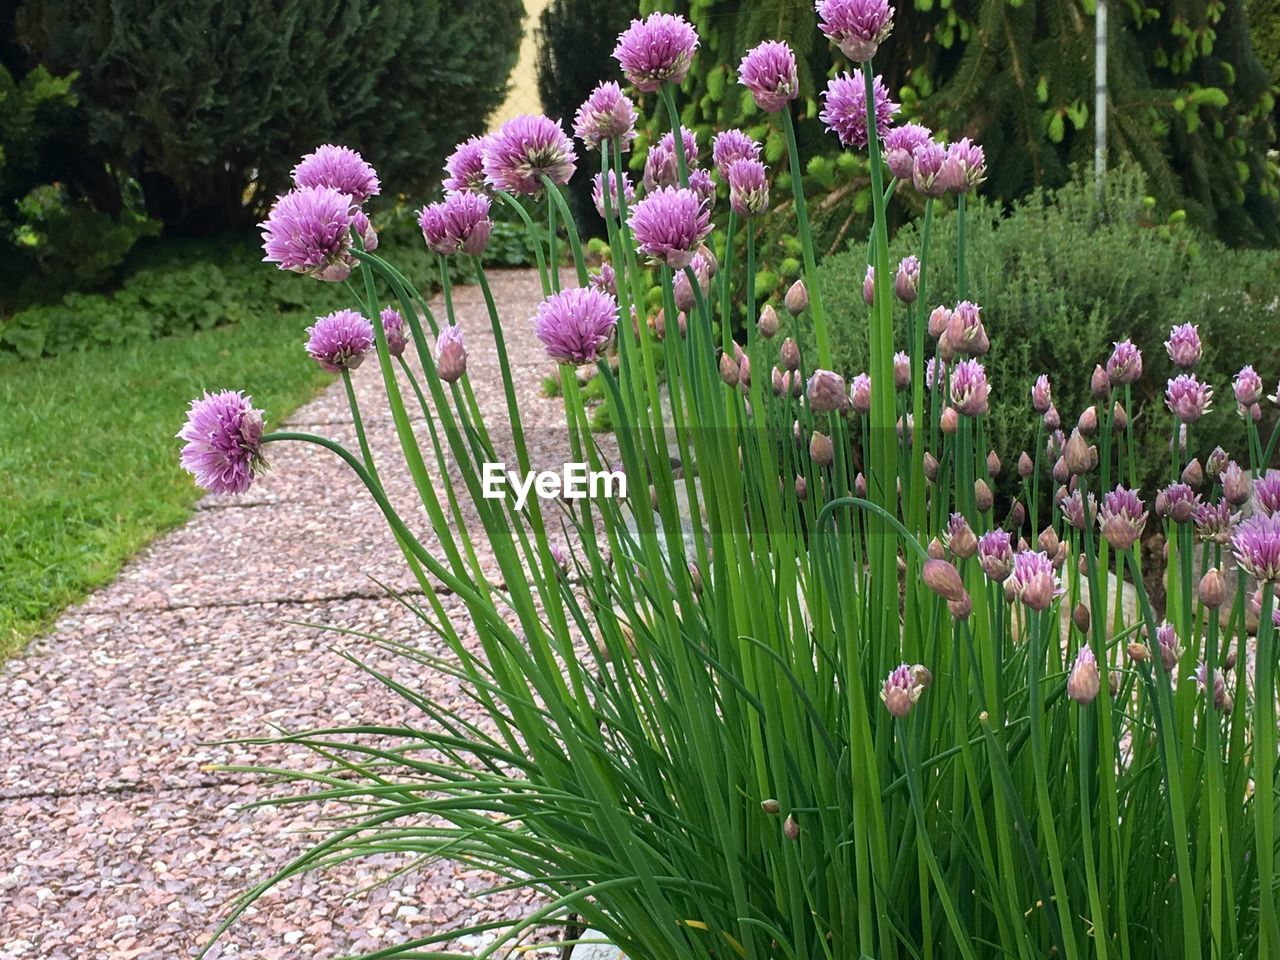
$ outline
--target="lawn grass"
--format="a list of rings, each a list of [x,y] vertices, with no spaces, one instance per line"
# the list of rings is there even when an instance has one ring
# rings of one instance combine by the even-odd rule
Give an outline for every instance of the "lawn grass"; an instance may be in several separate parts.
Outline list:
[[[182,424],[187,403],[203,389],[246,389],[275,425],[330,379],[305,357],[302,344],[313,313],[272,311],[245,322],[128,347],[105,348],[34,361],[0,357],[0,660],[18,652],[64,608],[113,578],[125,560],[156,536],[187,519],[199,493],[178,465],[179,442],[173,437]]]

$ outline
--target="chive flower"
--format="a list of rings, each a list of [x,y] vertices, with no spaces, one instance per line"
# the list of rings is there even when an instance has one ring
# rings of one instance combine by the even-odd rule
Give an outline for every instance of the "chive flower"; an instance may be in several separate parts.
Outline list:
[[[588,275],[588,287],[616,296],[617,291],[616,272],[610,263],[602,263],[599,270]]]
[[[710,209],[714,204],[716,196],[716,185],[710,173],[706,170],[698,168],[690,170],[688,176],[688,188],[694,192]]]
[[[939,175],[947,158],[947,152],[945,146],[933,140],[928,140],[914,149],[912,156],[912,182],[917,192],[928,198],[941,197],[946,191],[946,185]]]
[[[1107,375],[1112,386],[1131,384],[1137,381],[1141,376],[1143,367],[1141,353],[1131,340],[1126,339],[1115,343],[1113,352],[1106,364]]]
[[[1086,495],[1077,489],[1061,498],[1058,505],[1063,517],[1070,526],[1081,531],[1093,524],[1098,514],[1096,497],[1091,493]]]
[[[1229,546],[1237,515],[1232,511],[1231,504],[1225,499],[1213,503],[1203,503],[1196,507],[1193,513],[1193,519],[1197,538],[1203,542]]]
[[[352,221],[351,228],[360,239],[363,249],[367,251],[376,250],[378,245],[378,236],[365,212],[359,208],[354,208],[352,212]]]
[[[329,187],[347,195],[353,203],[359,205],[380,192],[379,179],[374,168],[365,161],[358,152],[344,146],[325,144],[303,157],[292,171],[293,181],[297,187]]]
[[[1237,403],[1242,410],[1260,402],[1264,392],[1264,386],[1260,376],[1256,372],[1252,365],[1245,365],[1236,376],[1233,383],[1233,390]]]
[[[1008,531],[998,528],[986,532],[978,538],[977,553],[980,565],[985,575],[994,582],[1003,583],[1012,572],[1013,560],[1012,537]]]
[[[1116,551],[1126,551],[1139,539],[1149,518],[1142,501],[1135,491],[1119,486],[1104,495],[1098,518],[1101,534]]]
[[[1166,621],[1158,626],[1156,632],[1157,646],[1163,668],[1166,672],[1173,671],[1185,650],[1180,643],[1173,625]]]
[[[753,158],[742,158],[729,167],[728,178],[731,210],[740,217],[750,219],[763,213],[768,209],[769,199],[769,187],[766,168],[762,162]]]
[[[1197,364],[1202,355],[1202,344],[1196,325],[1189,323],[1185,323],[1172,328],[1164,345],[1170,359],[1179,368],[1189,370]]]
[[[605,198],[603,187],[604,181],[604,174],[595,174],[592,183],[592,197],[596,210],[603,219],[606,215]],[[619,216],[620,210],[617,176],[613,170],[608,170],[607,174],[609,189],[609,205],[613,216]],[[635,189],[628,175],[624,172],[621,180],[624,199],[628,207],[633,205],[635,198]]]
[[[515,194],[530,195],[539,193],[543,189],[542,176],[547,176],[554,184],[564,186],[576,171],[576,159],[572,143],[559,124],[544,115],[522,115],[509,120],[487,139],[483,155],[483,166],[487,183],[496,189]]]
[[[1257,479],[1253,486],[1254,493],[1259,509],[1268,516],[1275,515],[1280,511],[1280,472],[1272,471]]]
[[[1221,668],[1214,670],[1212,686],[1212,702],[1214,709],[1223,712],[1231,712],[1233,705],[1233,700],[1226,688],[1223,671]],[[1207,695],[1210,684],[1208,678],[1208,667],[1206,661],[1200,660],[1194,674],[1194,678],[1201,693]]]
[[[1031,389],[1032,405],[1037,413],[1044,414],[1052,405],[1052,394],[1051,381],[1047,375],[1041,374],[1037,378]]]
[[[1185,424],[1194,423],[1211,409],[1213,390],[1210,385],[1201,382],[1192,374],[1181,374],[1167,382],[1166,403],[1171,412]]]
[[[490,201],[487,196],[469,191],[460,191],[447,194],[444,200],[424,206],[419,215],[419,223],[428,247],[435,252],[446,255],[461,253],[478,256],[486,249],[493,225],[490,215]]]
[[[387,343],[388,350],[391,356],[397,358],[403,355],[407,345],[407,338],[404,319],[398,310],[389,306],[380,312],[380,320]]]
[[[457,324],[442,326],[435,343],[434,360],[437,374],[444,383],[455,383],[467,370],[467,357],[461,329]]]
[[[642,180],[645,191],[650,192],[662,187],[680,187],[679,174],[679,162],[675,148],[674,134],[668,130],[650,150],[646,158]],[[695,133],[682,126],[680,132],[684,155],[687,168],[692,171],[697,162],[698,147]]]
[[[307,353],[327,372],[334,373],[357,368],[374,344],[374,332],[371,322],[354,310],[344,309],[319,317],[313,325],[306,330],[309,336],[306,346]]]
[[[825,105],[818,116],[838,138],[843,146],[861,148],[868,145],[866,86],[863,77],[843,72],[830,80],[822,96]],[[890,122],[899,105],[891,100],[880,76],[876,76],[873,81],[874,109],[878,137],[883,138],[888,131]]]
[[[754,47],[745,54],[739,66],[739,83],[749,89],[757,106],[763,111],[772,113],[785,109],[789,103],[798,96],[799,88],[796,59],[789,45],[782,41],[767,40]]]
[[[1093,702],[1100,692],[1100,677],[1096,658],[1088,644],[1084,644],[1080,649],[1068,677],[1066,691],[1071,699],[1082,705],[1087,705]]]
[[[758,160],[761,152],[761,145],[740,129],[732,128],[716,134],[713,139],[712,154],[713,163],[722,178],[728,179],[731,168],[738,161],[744,159]]]
[[[809,379],[806,386],[806,395],[811,410],[815,413],[824,413],[844,410],[850,404],[845,392],[845,380],[839,374],[829,370],[817,369]]]
[[[694,54],[698,46],[698,38],[695,30],[684,17],[665,13],[654,13],[642,20],[633,19],[629,27],[620,34],[613,55],[620,65],[625,78],[640,92],[653,92],[658,90],[663,82],[682,83],[687,75]]]
[[[348,277],[355,262],[350,253],[353,214],[351,196],[329,186],[307,186],[298,188],[278,198],[264,221],[259,224],[263,236],[264,261],[278,263],[279,269],[294,271],[332,282],[340,282]]]
[[[588,97],[577,110],[574,121],[574,133],[589,149],[599,149],[603,143],[615,141],[621,151],[628,151],[636,136],[636,127],[638,116],[633,103],[624,93],[616,82],[602,82],[596,86]]]
[[[919,124],[908,123],[893,127],[884,134],[884,161],[893,176],[901,180],[911,180],[914,169],[914,153],[917,148],[931,141],[932,132],[929,128]]]
[[[957,194],[968,193],[986,180],[986,165],[984,152],[981,146],[972,143],[968,137],[947,146],[946,157],[937,176],[947,191]]]
[[[884,682],[880,696],[890,714],[899,718],[907,716],[918,701],[924,689],[923,685],[918,681],[915,673],[910,665],[903,663],[891,672]]]
[[[629,223],[640,252],[653,260],[675,269],[681,269],[691,263],[697,248],[711,231],[710,211],[694,192],[685,188],[665,187],[651,192],[632,209]]]
[[[870,413],[872,403],[871,396],[872,383],[868,373],[859,373],[852,378],[850,382],[849,399],[852,410],[860,415],[866,415]]]
[[[484,169],[484,154],[487,144],[488,138],[483,136],[472,136],[458,145],[446,160],[444,168],[447,175],[441,184],[446,192],[456,192],[465,191],[485,194],[488,190]]]
[[[1039,551],[1023,550],[1014,555],[1011,573],[1006,582],[1006,591],[1010,597],[1032,610],[1045,611],[1063,592],[1050,557],[1046,553]]]
[[[853,62],[862,63],[872,59],[880,46],[892,31],[894,10],[885,0],[818,0],[816,7],[821,32]]]
[[[974,417],[986,414],[989,408],[989,386],[983,365],[976,360],[968,359],[957,363],[951,373],[951,390],[952,404],[959,413],[966,416]]]
[[[186,423],[176,436],[185,442],[180,455],[181,468],[192,474],[200,488],[218,494],[239,494],[248,490],[255,476],[266,469],[266,462],[262,454],[263,411],[253,407],[252,398],[238,391],[227,390],[216,393],[205,392],[202,397],[191,401]]]
[[[914,303],[917,299],[921,264],[919,258],[914,255],[908,255],[901,260],[896,271],[894,286],[894,293],[900,301],[906,304]]]
[[[943,338],[951,350],[972,356],[982,356],[990,350],[990,344],[982,320],[980,307],[969,301],[960,301],[952,311]]]
[[[618,307],[614,297],[599,290],[587,288],[569,288],[547,298],[538,307],[533,321],[535,334],[544,345],[550,357],[560,363],[577,366],[592,362],[602,355],[616,329]]]
[[[1231,460],[1222,468],[1219,479],[1223,489],[1223,497],[1234,506],[1240,506],[1247,502],[1252,494],[1253,483],[1249,476],[1235,461]]]

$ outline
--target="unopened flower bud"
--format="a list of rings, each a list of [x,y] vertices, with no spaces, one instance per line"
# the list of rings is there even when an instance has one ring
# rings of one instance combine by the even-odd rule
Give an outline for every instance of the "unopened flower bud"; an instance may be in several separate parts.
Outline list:
[[[956,601],[948,601],[947,605],[950,612],[954,619],[961,621],[966,621],[972,613],[972,602],[967,593],[962,600]]]
[[[1015,531],[1021,528],[1026,519],[1026,509],[1021,502],[1015,500],[1010,509],[1007,522],[1009,527]]]
[[[784,370],[793,372],[799,370],[800,364],[800,351],[794,339],[787,337],[783,342],[779,352],[780,362]]]
[[[1201,488],[1204,482],[1204,471],[1198,458],[1193,458],[1182,471],[1181,478],[1182,482],[1195,489]]]
[[[1117,401],[1114,405],[1113,410],[1113,422],[1115,430],[1120,431],[1126,431],[1128,424],[1128,415],[1124,405]]]
[[[745,390],[751,386],[751,368],[749,356],[743,355],[739,361],[738,370],[738,377],[739,385]]]
[[[855,475],[855,495],[864,499],[867,495],[867,484],[866,479],[863,473],[860,472]]]
[[[1228,454],[1221,446],[1217,446],[1210,454],[1205,463],[1205,474],[1210,481],[1216,481],[1229,460]]]
[[[834,459],[834,450],[833,443],[830,437],[816,430],[811,436],[809,449],[811,459],[815,465],[826,468],[831,465]]]
[[[1063,452],[1063,460],[1069,473],[1076,476],[1086,473],[1092,468],[1092,459],[1089,445],[1079,429],[1073,429]]]
[[[1231,506],[1240,506],[1247,502],[1252,494],[1253,483],[1248,476],[1235,461],[1229,461],[1220,473],[1220,479],[1223,489],[1223,496]]]
[[[992,490],[985,480],[979,479],[975,481],[974,488],[975,503],[980,512],[985,512],[992,509],[994,501],[994,496]]]
[[[990,450],[986,460],[987,472],[993,479],[998,478],[1002,470],[1002,463],[1000,458],[994,450]]]
[[[930,452],[925,452],[923,456],[923,469],[926,479],[931,482],[936,481],[939,469],[939,464],[936,458]]]
[[[1114,699],[1120,692],[1123,678],[1122,673],[1118,670],[1113,670],[1109,673],[1108,682],[1109,694]]]
[[[941,559],[929,559],[923,566],[921,576],[926,585],[935,593],[949,601],[959,601],[967,595],[962,580],[956,567],[948,561]]]
[[[1217,568],[1210,568],[1199,581],[1198,592],[1200,600],[1208,609],[1216,609],[1224,603],[1227,595],[1227,585],[1225,577],[1221,570]]]
[[[951,317],[951,312],[946,306],[938,306],[931,313],[928,322],[928,333],[932,339],[938,340],[946,330],[950,323]]]
[[[940,539],[933,537],[928,543],[926,549],[927,554],[930,559],[940,560],[944,560],[946,555],[946,549]]]
[[[844,410],[849,402],[845,392],[845,382],[843,377],[833,371],[818,369],[807,381],[807,398],[810,407],[814,413],[824,413]]]
[[[1136,663],[1143,663],[1150,659],[1150,650],[1146,645],[1138,641],[1130,641],[1127,646],[1127,653],[1130,659]]]
[[[899,264],[895,278],[894,288],[895,294],[903,303],[909,304],[915,302],[918,296],[918,288],[920,272],[920,260],[914,256],[906,256]]]
[[[1100,678],[1096,659],[1088,644],[1081,647],[1067,681],[1067,695],[1078,703],[1085,705],[1092,703],[1100,691]]]
[[[766,339],[770,339],[778,332],[779,326],[779,320],[775,309],[772,305],[766,304],[761,310],[757,326],[758,333]]]
[[[807,499],[807,481],[805,477],[801,476],[797,476],[794,485],[795,493],[797,500],[802,502]]]
[[[809,296],[803,279],[797,279],[786,292],[784,299],[784,306],[792,316],[797,316],[807,308],[809,303]]]
[[[739,382],[739,366],[728,353],[721,352],[719,364],[719,369],[722,381],[730,387],[736,387]]]
[[[467,353],[464,346],[461,329],[456,325],[442,327],[437,338],[435,353],[436,368],[439,379],[447,383],[454,383],[464,375],[467,369]]]
[[[911,672],[916,683],[923,688],[927,688],[932,685],[933,681],[932,673],[922,664],[917,663],[911,666]]]
[[[1100,399],[1105,398],[1110,394],[1111,390],[1110,378],[1102,365],[1096,365],[1091,377],[1090,386],[1091,392],[1094,397]]]
[[[897,352],[894,357],[894,379],[895,389],[899,391],[905,390],[910,386],[911,378],[911,364],[910,357],[904,352]]]
[[[793,815],[789,814],[785,820],[783,826],[783,833],[786,838],[793,841],[798,839],[800,832],[800,827]]]
[[[1052,469],[1052,476],[1055,482],[1061,484],[1066,484],[1071,477],[1071,473],[1064,456],[1059,456],[1055,462]]]
[[[1040,534],[1038,540],[1038,544],[1042,552],[1051,557],[1056,554],[1061,541],[1052,526],[1047,526]]]
[[[690,579],[691,589],[695,595],[700,595],[703,588],[703,581],[701,573],[699,569],[695,563],[689,562],[687,568]]]
[[[1018,460],[1017,467],[1019,476],[1023,479],[1028,479],[1033,475],[1034,469],[1034,462],[1027,452],[1023,451],[1020,455]]]
[[[1091,625],[1091,617],[1089,609],[1082,603],[1077,603],[1072,612],[1072,622],[1080,632],[1086,634],[1090,631]]]
[[[1098,427],[1097,413],[1096,406],[1089,406],[1080,416],[1077,423],[1077,430],[1085,436],[1091,437],[1096,434]]]
[[[1043,420],[1046,429],[1053,431],[1061,428],[1061,419],[1056,407],[1051,405],[1044,415]]]
[[[777,799],[770,798],[762,801],[760,805],[763,812],[769,815],[775,815],[779,813],[781,808],[780,803]]]
[[[959,424],[959,415],[954,407],[948,406],[941,413],[939,422],[941,431],[944,435],[953,436],[957,433]]]
[[[1233,643],[1228,649],[1223,661],[1223,669],[1227,671],[1234,669],[1237,663],[1238,655],[1238,647]]]
[[[865,273],[862,291],[864,302],[867,306],[873,306],[875,290],[875,272],[873,266],[868,265]]]

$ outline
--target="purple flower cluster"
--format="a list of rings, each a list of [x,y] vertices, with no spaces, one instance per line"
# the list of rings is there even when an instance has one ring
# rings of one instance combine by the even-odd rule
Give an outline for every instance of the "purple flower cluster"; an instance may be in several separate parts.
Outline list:
[[[912,122],[894,127],[886,132],[883,145],[884,149],[883,156],[886,165],[894,176],[901,180],[912,180],[915,164],[915,151],[931,141],[932,131],[927,127]]]
[[[761,161],[751,158],[744,158],[736,161],[730,166],[728,174],[731,210],[740,217],[751,218],[759,215],[767,210],[769,202],[769,188],[766,168]]]
[[[839,139],[842,145],[860,148],[867,146],[869,138],[866,93],[864,77],[842,72],[830,81],[822,96],[825,105],[818,116]],[[890,122],[899,105],[891,100],[881,77],[875,76],[873,84],[874,106],[877,137],[883,139],[888,132]]]
[[[549,297],[540,304],[533,320],[535,333],[551,358],[562,364],[580,365],[592,362],[602,355],[612,337],[617,324],[618,305],[615,299],[610,295],[597,289],[585,288],[570,288]]]
[[[871,60],[881,44],[892,32],[894,9],[884,0],[817,0],[816,9],[819,19],[819,28],[850,60],[860,63]]]
[[[325,144],[303,157],[293,169],[292,178],[298,188],[317,187],[328,187],[347,195],[355,205],[359,205],[380,192],[379,179],[374,168],[365,161],[358,152],[344,146]]]
[[[798,96],[799,88],[796,60],[791,48],[784,42],[770,40],[762,42],[747,52],[739,65],[739,83],[750,91],[758,107],[767,112],[776,112],[786,108],[788,104]]]
[[[628,151],[636,136],[636,125],[638,118],[634,105],[616,82],[601,82],[578,109],[574,121],[574,134],[590,148],[599,149],[604,142],[616,142],[620,150]]]
[[[663,13],[654,13],[642,20],[633,20],[628,28],[620,35],[613,53],[629,83],[642,92],[655,92],[665,82],[682,83],[687,75],[694,54],[698,46],[698,38],[695,30],[682,16]]]
[[[348,278],[355,261],[350,252],[353,220],[351,196],[329,186],[307,186],[298,188],[278,198],[265,220],[259,224],[263,236],[264,261],[277,263],[280,269],[302,273],[327,281],[339,282]]]
[[[727,179],[732,167],[739,159],[758,159],[761,151],[761,145],[739,129],[732,128],[716,134],[713,140],[712,155],[713,163],[722,177]]]
[[[403,355],[407,345],[407,338],[404,320],[399,311],[391,307],[387,307],[380,312],[380,320],[387,343],[388,350],[391,356],[397,358]]]
[[[546,176],[554,185],[566,185],[576,169],[576,157],[572,143],[558,123],[543,115],[522,115],[509,120],[486,140],[483,153],[483,167],[487,183],[495,189],[515,194],[532,195],[540,193],[543,188],[542,176]]]
[[[192,474],[200,487],[218,494],[238,494],[247,491],[255,476],[266,468],[266,462],[262,455],[263,412],[253,407],[251,398],[237,391],[226,390],[216,393],[205,392],[202,397],[191,402],[186,423],[176,436],[185,442],[180,459],[182,468]]]
[[[665,186],[653,191],[635,206],[628,221],[641,254],[675,269],[682,269],[692,262],[694,254],[711,230],[710,214],[706,204],[692,190]]]
[[[603,219],[607,216],[606,212],[603,174],[595,174],[592,183],[592,197],[596,210]],[[622,209],[619,203],[618,181],[614,170],[607,171],[609,190],[608,189],[609,210],[611,215],[617,217]],[[633,205],[635,198],[635,188],[625,171],[622,175],[622,183],[623,197],[628,208]]]
[[[460,191],[447,194],[444,200],[424,206],[419,215],[419,223],[428,247],[435,252],[446,255],[461,253],[477,256],[486,249],[493,225],[490,216],[490,201],[487,196],[469,191]]]
[[[306,346],[307,353],[327,372],[334,373],[357,368],[374,344],[374,332],[372,323],[354,310],[340,310],[317,319],[314,325],[306,329],[309,336]]]
[[[478,193],[487,192],[488,188],[484,170],[484,154],[487,144],[487,137],[473,136],[458,145],[446,160],[444,169],[447,175],[442,183],[444,190],[448,192],[468,191]]]

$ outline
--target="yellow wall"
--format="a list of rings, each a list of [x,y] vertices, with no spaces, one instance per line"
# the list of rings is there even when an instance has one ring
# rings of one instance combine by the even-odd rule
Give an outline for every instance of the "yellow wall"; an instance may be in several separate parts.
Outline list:
[[[549,4],[549,0],[524,0],[526,18],[518,62],[511,75],[511,87],[506,101],[490,118],[490,130],[494,129],[505,121],[517,115],[541,112],[536,83],[536,50],[535,35],[540,14]]]

